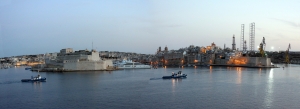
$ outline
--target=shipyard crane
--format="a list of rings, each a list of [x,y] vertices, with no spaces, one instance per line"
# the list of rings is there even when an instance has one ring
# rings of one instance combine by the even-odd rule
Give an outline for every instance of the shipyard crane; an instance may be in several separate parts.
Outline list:
[[[289,49],[291,49],[290,43],[285,53],[285,61],[288,65],[290,63],[289,56]]]
[[[260,42],[259,50],[262,57],[266,56],[265,55],[265,51],[264,53],[266,44],[265,42],[265,38],[263,36],[263,39],[261,43]]]

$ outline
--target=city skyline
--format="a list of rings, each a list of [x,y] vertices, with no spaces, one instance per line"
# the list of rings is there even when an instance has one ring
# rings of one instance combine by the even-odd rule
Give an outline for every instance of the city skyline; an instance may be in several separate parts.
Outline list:
[[[283,51],[287,49],[289,44],[291,44],[291,51],[300,51],[300,44],[296,41],[300,39],[299,23],[300,18],[298,5],[300,1],[295,0],[281,1],[273,1],[269,0],[261,1],[257,0],[251,1],[221,1],[217,0],[211,1],[187,0],[189,1],[177,0],[166,0],[162,1],[156,0],[115,0],[107,1],[103,0],[97,1],[90,0],[84,1],[44,1],[32,0],[28,1],[12,0],[0,0],[0,57],[4,57],[59,52],[60,49],[67,48],[73,48],[74,50],[89,49],[95,48],[98,51],[109,51],[132,52],[147,54],[154,54],[160,45],[163,49],[166,45],[170,50],[182,48],[190,45],[201,46],[207,46],[214,42],[218,46],[223,48],[224,44],[231,49],[232,37],[235,34],[235,39],[236,47],[240,49],[241,24],[245,24],[245,38],[249,49],[249,24],[255,22],[255,46],[258,46],[264,36],[266,39],[266,51]]]

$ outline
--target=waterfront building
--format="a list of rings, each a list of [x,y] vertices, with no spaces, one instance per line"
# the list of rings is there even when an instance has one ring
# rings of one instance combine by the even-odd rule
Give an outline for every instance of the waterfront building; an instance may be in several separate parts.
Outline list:
[[[92,70],[106,70],[110,67],[114,67],[113,66],[112,60],[108,59],[101,59],[99,56],[99,52],[98,52],[94,50],[88,51],[90,50],[85,50],[73,51],[73,49],[71,48],[66,48],[68,49],[64,49],[60,50],[60,53],[58,53],[56,58],[54,59],[49,59],[51,58],[46,59],[46,65],[44,70],[50,70],[73,71]]]
[[[271,62],[271,58],[265,57],[260,57],[256,56],[256,54],[252,55],[252,56],[247,53],[241,52],[237,50],[233,50],[229,48],[225,48],[225,50],[223,50],[214,43],[210,44],[212,45],[206,47],[202,47],[191,45],[189,47],[178,49],[180,50],[168,50],[166,46],[164,51],[161,51],[161,50],[160,46],[156,54],[151,61],[153,63],[164,66],[185,66],[210,65],[214,65],[231,66],[235,66],[256,67],[272,67]]]

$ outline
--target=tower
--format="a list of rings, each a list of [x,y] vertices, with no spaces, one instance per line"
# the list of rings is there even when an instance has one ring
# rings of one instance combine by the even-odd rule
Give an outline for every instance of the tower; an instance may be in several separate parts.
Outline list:
[[[166,46],[164,50],[167,51],[168,51],[168,47]]]
[[[233,41],[232,46],[232,50],[236,50],[235,37],[235,35],[233,35]]]
[[[160,45],[158,50],[160,53],[161,49],[161,48]]]
[[[246,51],[247,51],[247,43],[245,39],[244,43],[244,47],[243,50]]]
[[[245,51],[245,47],[244,43],[245,45],[244,40],[244,24],[242,24],[241,27],[241,34],[240,45],[240,49],[242,49],[242,51]]]
[[[250,51],[254,51],[255,47],[255,23],[253,22],[254,23],[250,23],[250,27],[249,36],[249,49]]]

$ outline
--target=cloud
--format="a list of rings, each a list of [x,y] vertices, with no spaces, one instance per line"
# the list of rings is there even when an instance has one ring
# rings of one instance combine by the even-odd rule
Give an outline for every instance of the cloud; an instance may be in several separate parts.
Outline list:
[[[271,19],[279,21],[294,27],[300,27],[300,25],[298,23],[291,21],[284,20],[280,19],[272,18]]]

